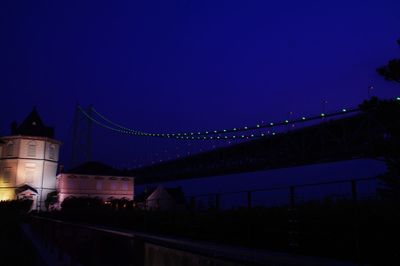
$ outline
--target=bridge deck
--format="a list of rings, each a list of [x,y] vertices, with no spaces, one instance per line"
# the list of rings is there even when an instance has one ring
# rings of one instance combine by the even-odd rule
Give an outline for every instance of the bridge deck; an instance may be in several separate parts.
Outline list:
[[[136,184],[142,184],[212,176],[262,170],[281,168],[359,158],[377,157],[381,155],[385,146],[389,141],[390,136],[380,122],[372,114],[363,113],[336,120],[327,120],[320,124],[310,126],[275,135],[253,140],[212,151],[199,154],[155,165],[134,170],[131,174],[137,177]]]

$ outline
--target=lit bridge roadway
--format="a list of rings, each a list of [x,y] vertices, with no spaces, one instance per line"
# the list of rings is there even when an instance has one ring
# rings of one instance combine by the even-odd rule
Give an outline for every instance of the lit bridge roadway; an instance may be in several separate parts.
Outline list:
[[[340,119],[332,120],[325,119],[321,123],[254,140],[207,152],[132,170],[132,174],[136,177],[136,184],[142,184],[205,177],[236,173],[289,167],[327,162],[339,161],[360,158],[376,158],[384,156],[388,148],[399,147],[398,134],[390,129],[391,125],[387,126],[389,117],[382,119],[382,114],[374,111],[361,112]],[[398,107],[393,117],[396,125],[399,121]]]

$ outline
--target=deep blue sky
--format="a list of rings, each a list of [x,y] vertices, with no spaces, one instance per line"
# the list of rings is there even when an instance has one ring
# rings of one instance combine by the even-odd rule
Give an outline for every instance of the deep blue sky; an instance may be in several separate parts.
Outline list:
[[[4,0],[0,2],[0,80],[2,113],[0,117],[0,135],[8,135],[11,120],[21,121],[35,105],[47,124],[55,127],[57,138],[63,141],[62,162],[68,164],[73,113],[76,103],[84,105],[93,104],[97,110],[127,126],[149,131],[184,131],[241,126],[268,120],[284,119],[290,111],[298,116],[322,112],[322,100],[327,99],[327,111],[356,105],[366,98],[368,86],[374,85],[373,94],[382,97],[392,97],[400,94],[400,86],[384,81],[375,73],[375,69],[400,54],[395,40],[400,37],[400,0],[353,1],[344,0],[330,1],[136,1],[26,1]],[[95,158],[116,166],[129,167],[205,148],[212,148],[213,143],[190,146],[188,142],[178,144],[174,142],[120,136],[96,128],[94,139]]]

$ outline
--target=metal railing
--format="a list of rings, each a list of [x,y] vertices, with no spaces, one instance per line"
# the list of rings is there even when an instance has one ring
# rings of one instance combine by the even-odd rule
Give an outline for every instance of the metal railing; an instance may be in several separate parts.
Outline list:
[[[204,210],[209,209],[224,210],[243,207],[250,209],[254,207],[269,207],[290,206],[292,209],[295,205],[313,201],[346,199],[355,200],[375,197],[378,183],[378,179],[375,177],[369,178],[346,179],[311,183],[263,188],[213,193],[200,194],[185,196],[180,200],[175,199],[174,196],[162,198],[147,199],[137,206],[145,209],[174,211],[191,209],[196,210]],[[222,202],[226,198],[228,202]]]

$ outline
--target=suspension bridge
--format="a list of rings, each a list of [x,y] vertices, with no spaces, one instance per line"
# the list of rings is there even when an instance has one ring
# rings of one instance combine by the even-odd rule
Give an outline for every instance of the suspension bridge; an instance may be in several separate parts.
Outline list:
[[[117,133],[134,137],[170,139],[188,141],[235,141],[234,144],[216,149],[131,170],[132,174],[137,177],[136,183],[147,183],[204,177],[225,174],[290,167],[317,163],[338,161],[361,158],[377,158],[384,155],[387,145],[393,145],[398,136],[394,136],[376,106],[367,110],[359,107],[348,109],[344,108],[333,113],[322,113],[308,117],[302,116],[297,118],[226,129],[212,129],[193,132],[149,132],[136,128],[127,127],[110,119],[91,106],[87,108],[78,105],[76,111],[76,117],[80,116],[81,121],[85,121],[87,134],[84,142],[88,151],[86,153],[89,159],[91,145],[90,132],[92,125]],[[398,112],[400,105],[400,97],[386,101],[393,112]],[[82,148],[82,142],[74,141],[75,144]],[[372,98],[369,104],[373,103]]]

